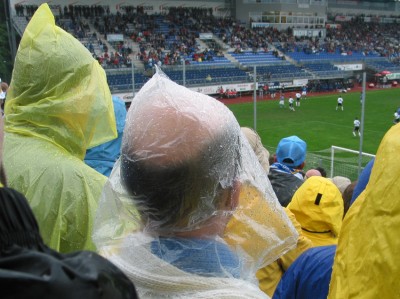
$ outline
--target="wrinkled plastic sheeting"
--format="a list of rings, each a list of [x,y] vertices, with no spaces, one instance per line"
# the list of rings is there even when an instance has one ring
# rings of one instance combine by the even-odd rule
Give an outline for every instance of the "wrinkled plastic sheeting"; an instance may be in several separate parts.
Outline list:
[[[232,112],[220,102],[208,96],[192,91],[169,80],[162,72],[158,71],[140,90],[132,102],[125,127],[121,158],[136,160],[131,162],[171,167],[198,155],[200,149],[205,148],[206,159],[202,160],[205,165],[202,170],[208,172],[202,174],[207,178],[211,177],[214,185],[209,187],[210,180],[205,180],[206,184],[201,184],[199,200],[192,205],[189,213],[173,212],[155,216],[153,209],[147,205],[146,194],[137,194],[130,196],[121,178],[121,161],[117,162],[103,191],[95,223],[94,240],[98,249],[107,251],[118,256],[118,252],[126,248],[132,252],[135,246],[149,248],[151,242],[157,239],[157,234],[172,235],[207,227],[215,215],[229,220],[223,235],[224,240],[239,258],[241,267],[240,271],[242,276],[253,274],[261,267],[275,260],[286,251],[294,247],[297,241],[298,234],[277,200],[267,176],[249,144]],[[239,191],[239,201],[233,210],[214,202],[221,187],[225,190]],[[221,144],[213,145],[220,149],[215,155],[215,148],[210,148],[209,141],[223,139]],[[131,243],[126,241],[134,231],[140,231]],[[135,179],[142,179],[143,172],[138,172]],[[141,238],[142,232],[150,238]],[[169,255],[176,254],[171,251]]]
[[[28,25],[21,40],[16,57],[5,110],[7,131],[42,138],[61,146],[76,156],[83,160],[87,148],[93,147],[113,139],[117,137],[116,127],[111,94],[107,82],[105,72],[87,49],[76,39],[55,24],[54,18],[47,4],[43,4],[37,10]]]
[[[400,173],[399,161],[400,143],[400,124],[396,124],[387,132],[379,146],[368,184],[365,189],[357,198],[350,208],[344,219],[337,248],[328,298],[400,298],[400,287],[398,279],[400,275],[400,258],[399,254],[400,240],[398,233],[400,226],[400,203],[399,199],[400,189],[399,179]]]

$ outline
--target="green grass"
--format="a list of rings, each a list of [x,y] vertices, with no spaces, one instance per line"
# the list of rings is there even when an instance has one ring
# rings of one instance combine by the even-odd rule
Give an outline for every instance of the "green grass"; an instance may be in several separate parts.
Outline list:
[[[352,134],[354,117],[358,117],[361,121],[361,113],[360,92],[351,92],[344,94],[340,94],[344,99],[344,111],[336,110],[337,100],[339,93],[332,95],[323,95],[309,98],[301,102],[301,107],[295,107],[295,112],[289,110],[287,101],[290,93],[285,94],[285,109],[279,108],[278,100],[261,100],[257,102],[257,131],[264,145],[268,148],[275,148],[282,137],[296,135],[306,141],[309,153],[326,149],[333,145],[356,150],[360,150],[360,139]],[[400,88],[391,88],[393,89],[367,90],[366,97],[364,123],[364,137],[362,151],[371,154],[375,154],[384,135],[393,124],[394,112],[400,105]],[[228,105],[242,126],[254,127],[254,103],[242,103]]]

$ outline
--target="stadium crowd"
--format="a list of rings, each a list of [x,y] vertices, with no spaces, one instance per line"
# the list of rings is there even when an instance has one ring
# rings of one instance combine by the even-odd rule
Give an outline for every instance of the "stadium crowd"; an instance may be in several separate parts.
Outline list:
[[[400,270],[398,229],[400,224],[400,202],[395,200],[400,192],[398,159],[400,124],[394,125],[382,139],[375,159],[368,164],[355,182],[343,177],[327,178],[324,168],[306,169],[307,142],[294,135],[281,138],[273,155],[265,149],[258,134],[250,128],[241,128],[232,112],[219,101],[176,84],[159,69],[136,95],[127,113],[118,98],[112,98],[103,69],[81,43],[56,24],[49,6],[43,3],[36,11],[26,29],[17,52],[10,88],[5,91],[5,111],[0,123],[0,240],[0,283],[4,298],[225,298],[396,298],[400,292],[398,281]]]
[[[200,33],[212,33],[222,41],[225,45],[236,53],[247,51],[260,52],[271,52],[276,56],[283,56],[292,52],[302,52],[315,55],[319,53],[340,53],[345,56],[354,53],[361,53],[365,56],[376,55],[389,58],[392,62],[398,64],[400,59],[400,49],[397,44],[400,22],[390,23],[364,22],[362,17],[355,17],[345,22],[337,22],[333,19],[328,21],[338,25],[327,28],[326,36],[312,37],[305,36],[297,37],[293,35],[293,27],[286,30],[278,30],[272,27],[262,28],[250,28],[231,17],[215,18],[209,8],[171,7],[164,13],[159,15],[151,15],[143,11],[143,7],[126,5],[121,7],[117,14],[111,14],[107,6],[95,5],[90,6],[76,5],[69,5],[59,9],[60,13],[58,19],[63,20],[69,20],[68,25],[74,35],[79,38],[86,37],[86,33],[90,32],[87,22],[91,22],[96,30],[106,40],[108,34],[124,34],[124,40],[114,44],[115,52],[110,53],[105,42],[94,34],[86,46],[94,53],[92,43],[98,43],[101,47],[101,54],[96,54],[105,67],[130,67],[132,53],[135,59],[142,60],[146,68],[156,65],[170,65],[181,64],[183,59],[188,62],[192,61],[213,60],[214,55],[224,56],[223,48],[217,47],[213,49],[200,49],[196,41]],[[15,8],[18,16],[32,16],[37,6],[17,4]],[[131,42],[138,44],[139,50],[136,54],[132,52]]]

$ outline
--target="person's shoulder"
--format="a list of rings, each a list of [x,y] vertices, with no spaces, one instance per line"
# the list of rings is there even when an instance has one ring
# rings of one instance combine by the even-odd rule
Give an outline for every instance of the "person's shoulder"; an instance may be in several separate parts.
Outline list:
[[[95,252],[83,251],[79,251],[69,254],[62,254],[48,248],[40,250],[22,249],[16,255],[12,256],[13,262],[7,264],[3,274],[4,282],[9,281],[7,287],[2,294],[6,298],[75,298],[80,296],[84,293],[86,298],[98,298],[99,293],[108,294],[104,297],[117,298],[137,298],[137,294],[134,285],[124,273],[110,262]],[[35,271],[35,267],[53,269],[46,274],[47,279],[44,279]],[[68,269],[68,275],[65,275],[65,269]],[[115,287],[115,282],[118,282],[118,288]]]
[[[27,183],[29,185],[45,184],[48,186],[70,185],[79,190],[86,189],[85,184],[89,186],[89,189],[101,188],[107,178],[84,163],[83,161],[62,149],[47,142],[38,140],[37,138],[30,138],[29,147],[23,146],[24,137],[13,134],[15,138],[9,138],[5,144],[5,161],[6,167],[14,169],[7,174],[13,182],[19,181]],[[42,150],[44,146],[47,150]]]
[[[333,259],[333,257],[336,251],[336,245],[330,245],[326,246],[320,246],[314,247],[309,249],[303,253],[303,258],[317,257],[321,257],[323,258],[328,257]]]
[[[268,177],[272,180],[279,178],[285,179],[292,181],[298,181],[303,182],[303,180],[297,175],[296,174],[298,173],[292,173],[281,170],[273,166],[270,167],[270,173],[269,171]]]

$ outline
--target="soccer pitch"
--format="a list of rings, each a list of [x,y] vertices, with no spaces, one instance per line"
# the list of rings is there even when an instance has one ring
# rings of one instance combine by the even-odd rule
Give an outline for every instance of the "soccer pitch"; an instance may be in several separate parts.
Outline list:
[[[295,112],[288,110],[288,98],[291,93],[287,92],[285,96],[285,108],[279,108],[278,100],[263,100],[257,99],[256,119],[257,131],[261,138],[264,145],[269,149],[276,147],[281,138],[295,134],[307,142],[308,152],[316,152],[328,149],[333,145],[358,151],[360,147],[360,138],[352,136],[354,117],[361,118],[360,92],[339,93],[335,94],[313,96],[301,101],[301,107],[295,107]],[[395,110],[400,106],[400,88],[390,88],[388,89],[366,89],[366,96],[364,122],[364,135],[362,151],[371,154],[375,154],[384,135],[393,124]],[[254,127],[254,103],[241,103],[228,105],[229,109],[233,112],[241,126]],[[339,95],[344,99],[343,105],[344,111],[336,110],[337,102]]]

